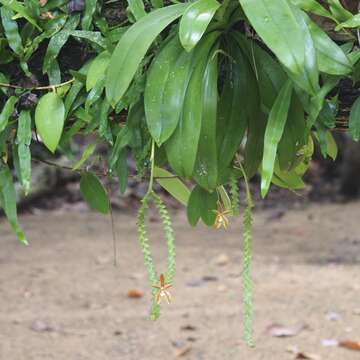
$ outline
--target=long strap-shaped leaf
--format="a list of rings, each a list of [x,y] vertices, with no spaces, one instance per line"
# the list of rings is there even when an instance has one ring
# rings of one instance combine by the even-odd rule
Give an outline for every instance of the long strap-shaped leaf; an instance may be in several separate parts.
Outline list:
[[[168,159],[171,166],[176,173],[181,176],[188,177],[192,176],[196,159],[200,135],[203,109],[201,105],[203,96],[203,80],[210,50],[219,36],[219,32],[212,32],[203,38],[199,44],[194,50],[194,54],[187,74],[184,74],[188,80],[185,82],[180,82],[181,86],[177,90],[179,95],[178,98],[179,101],[176,105],[181,113],[178,125],[174,133],[165,144]],[[175,76],[172,80],[173,86],[175,92],[177,83],[173,82],[179,77]],[[185,98],[182,91],[186,91]]]
[[[168,102],[166,94],[166,85],[170,82],[172,82],[177,71],[176,67],[176,63],[178,59],[183,57],[184,50],[179,41],[178,37],[173,37],[161,50],[153,61],[148,73],[144,97],[144,101],[147,125],[152,136],[159,146],[170,137],[176,128],[179,120],[179,113],[173,109],[172,104]],[[181,93],[181,83],[177,83],[177,93]],[[186,81],[186,75],[182,78]]]
[[[142,60],[150,46],[160,32],[183,13],[188,4],[177,4],[156,10],[143,17],[132,26],[128,30],[119,41],[111,58],[107,74],[106,91],[109,102],[114,106],[121,98],[129,86]]]
[[[18,119],[17,138],[18,147],[17,145],[20,174],[20,179],[26,195],[28,193],[30,189],[31,171],[31,157],[30,146],[32,137],[31,122],[31,118],[30,111],[26,110],[22,110]]]
[[[179,33],[180,41],[186,51],[191,51],[193,48],[199,41],[205,32],[216,11],[220,7],[220,3],[215,0],[197,0],[188,7],[182,17],[180,22]]]
[[[289,0],[239,0],[248,18],[258,34],[266,44],[275,54],[284,65],[295,82],[309,94],[315,94],[318,88],[318,72],[316,64],[316,56],[315,51],[309,30],[304,20],[301,15],[301,11],[289,2]]]
[[[317,53],[317,58],[320,71],[330,74],[335,75],[344,75],[349,74],[352,70],[352,66],[349,60],[342,49],[318,26],[304,13],[303,14],[304,18],[309,27],[314,43],[315,48]]]
[[[16,195],[12,177],[9,169],[7,165],[0,165],[0,205],[3,209],[5,213],[11,226],[16,234],[18,238],[23,244],[27,245],[28,243],[24,234],[18,222],[16,206]]]
[[[217,86],[218,76],[218,66],[216,52],[218,47],[214,47],[209,56],[209,59],[204,73],[202,93],[203,92],[201,129],[197,156],[194,171],[194,175],[196,180],[199,185],[210,191],[215,189],[217,183],[218,169],[216,137],[218,90]]]
[[[288,114],[292,92],[292,83],[289,79],[280,91],[268,117],[264,140],[264,152],[262,164],[262,169],[261,192],[262,197],[265,197],[268,191],[272,179],[278,144],[283,133]]]
[[[360,96],[355,102],[351,108],[349,124],[350,133],[354,141],[359,141],[360,137]]]
[[[331,13],[324,8],[317,0],[291,0],[293,4],[305,11],[314,13],[315,14],[321,16],[332,18],[332,17]]]
[[[42,30],[39,26],[36,21],[21,2],[14,0],[0,0],[0,3],[4,5],[6,7],[12,10],[18,14],[22,17],[23,17],[29,22],[34,25],[37,29],[41,31]]]
[[[241,50],[237,42],[231,41],[226,49],[230,56],[230,60],[228,66],[228,74],[225,75],[223,91],[219,103],[217,134],[217,139],[219,163],[219,177],[229,165],[234,157],[235,152],[237,151],[242,140],[246,129],[249,123],[256,121],[259,107],[259,96],[256,78],[254,73],[245,55]]]

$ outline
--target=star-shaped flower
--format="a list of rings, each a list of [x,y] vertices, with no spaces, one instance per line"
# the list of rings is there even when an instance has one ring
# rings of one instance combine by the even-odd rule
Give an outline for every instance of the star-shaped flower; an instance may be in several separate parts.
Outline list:
[[[171,296],[168,290],[168,289],[172,287],[172,284],[165,284],[165,278],[163,274],[161,274],[159,284],[153,285],[151,286],[159,290],[156,292],[156,300],[157,304],[160,304],[162,296],[163,298],[164,296],[166,300],[169,305],[171,302]]]

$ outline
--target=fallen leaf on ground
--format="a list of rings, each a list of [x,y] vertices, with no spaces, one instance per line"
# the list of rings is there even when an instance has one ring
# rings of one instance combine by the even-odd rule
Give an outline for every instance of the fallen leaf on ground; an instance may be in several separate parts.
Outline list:
[[[268,326],[267,330],[270,335],[274,337],[292,337],[297,335],[308,327],[306,324],[302,324],[297,326],[291,327],[284,326],[280,324],[273,324],[269,326]]]
[[[298,352],[300,353],[297,353],[295,359],[300,359],[317,360],[321,360],[321,356],[316,354],[302,352]]]
[[[144,294],[142,291],[135,289],[129,289],[127,295],[130,298],[141,298],[145,295]]]
[[[216,276],[208,275],[204,275],[202,278],[203,281],[209,282],[214,281],[218,281],[218,278]]]
[[[191,346],[184,346],[186,347],[179,348],[175,350],[175,355],[176,357],[180,357],[184,356],[190,352],[192,348]]]
[[[340,341],[339,344],[340,347],[343,347],[347,349],[353,350],[360,351],[360,342],[349,340],[343,340],[345,341]]]
[[[197,338],[192,336],[190,336],[186,338],[187,341],[192,342],[196,342],[197,340]]]
[[[195,331],[197,328],[194,326],[189,324],[187,325],[181,326],[181,330],[188,331]]]
[[[299,350],[298,346],[289,346],[287,349],[287,351],[295,355],[294,359],[299,359],[316,360],[321,360],[321,356],[316,354],[304,352]]]

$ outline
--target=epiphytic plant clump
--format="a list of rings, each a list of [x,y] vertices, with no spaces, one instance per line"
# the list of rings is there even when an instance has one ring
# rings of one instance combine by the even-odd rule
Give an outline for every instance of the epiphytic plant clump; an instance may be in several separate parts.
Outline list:
[[[129,0],[117,16],[109,15],[108,6],[121,8],[121,2],[58,0],[0,0],[0,205],[21,242],[28,243],[17,218],[14,176],[18,179],[25,193],[31,192],[32,148],[42,144],[46,150],[38,161],[47,161],[56,154],[63,154],[75,163],[72,170],[82,172],[81,193],[90,206],[105,214],[111,211],[107,194],[95,169],[102,168],[101,175],[119,179],[120,192],[125,192],[128,178],[128,153],[135,160],[139,179],[151,179],[138,214],[138,234],[153,292],[152,318],[158,318],[160,297],[170,298],[167,288],[172,284],[175,267],[174,235],[166,208],[152,187],[154,179],[186,207],[189,223],[195,226],[200,219],[208,226],[227,227],[231,216],[239,213],[238,182],[245,181],[247,207],[244,211],[244,251],[243,272],[246,340],[251,345],[251,282],[250,275],[252,203],[248,182],[258,172],[261,177],[261,195],[265,197],[271,184],[293,190],[304,187],[302,178],[309,166],[316,142],[324,156],[336,157],[337,149],[331,131],[335,127],[338,108],[338,84],[344,79],[351,79],[355,85],[360,78],[359,45],[360,18],[355,1],[321,0],[196,0],[192,2],[172,2],[164,4],[163,0]],[[160,275],[155,271],[145,226],[147,210],[152,201],[162,220],[168,247],[168,270]],[[360,137],[360,98],[351,107],[348,131],[356,142]],[[85,148],[80,159],[74,159],[74,135],[81,136],[92,135],[95,140]],[[94,159],[90,158],[100,144],[108,150]],[[190,190],[183,180],[194,185]]]

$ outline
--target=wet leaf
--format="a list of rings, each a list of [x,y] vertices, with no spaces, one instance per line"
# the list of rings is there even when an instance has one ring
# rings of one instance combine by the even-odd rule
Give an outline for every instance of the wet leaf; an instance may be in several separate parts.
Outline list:
[[[179,31],[179,37],[182,45],[186,51],[191,51],[196,44],[198,43],[205,32],[216,11],[220,7],[220,3],[215,0],[197,0],[190,5],[186,10],[183,15],[180,22]]]
[[[109,102],[114,106],[122,98],[129,86],[141,62],[152,43],[161,31],[182,14],[188,4],[176,4],[159,9],[152,12],[143,17],[128,29],[126,33],[121,38],[112,55],[109,65],[109,69],[107,74],[106,91]]]
[[[65,108],[62,99],[54,92],[50,92],[42,97],[39,102],[36,108],[35,115],[35,122],[37,131],[46,147],[52,152],[55,152],[61,137],[64,125],[65,115]]]

